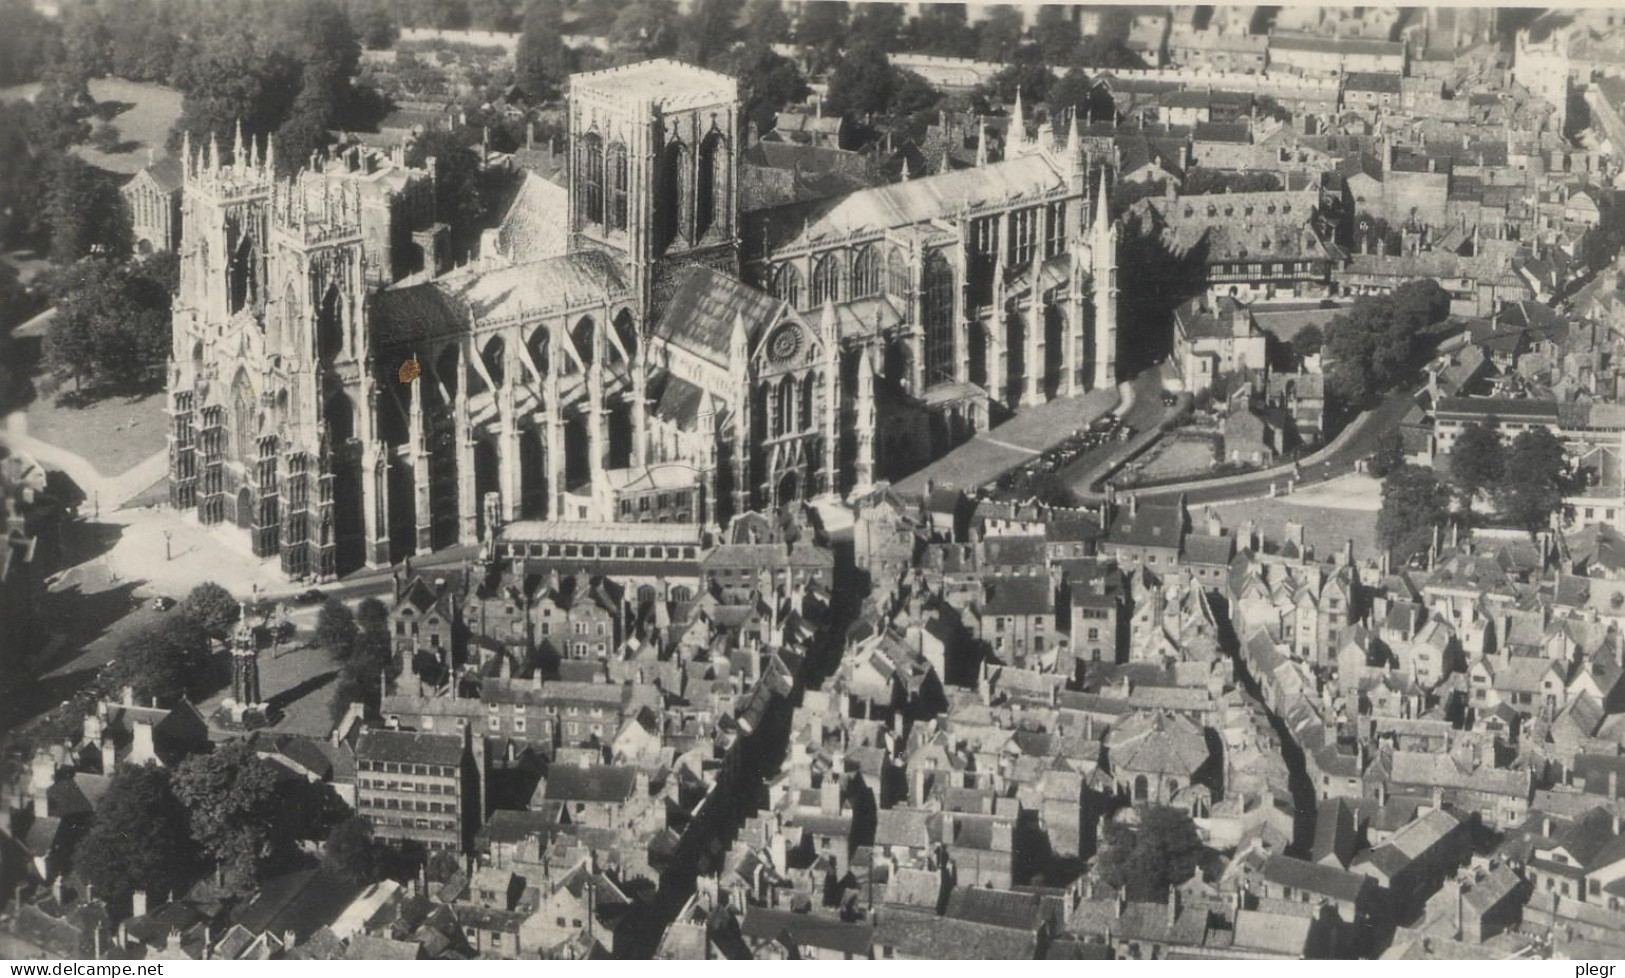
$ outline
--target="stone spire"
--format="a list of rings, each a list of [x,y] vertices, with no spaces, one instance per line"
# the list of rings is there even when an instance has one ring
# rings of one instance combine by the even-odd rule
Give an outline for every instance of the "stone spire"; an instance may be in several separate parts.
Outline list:
[[[236,121],[235,126],[232,161],[233,167],[242,167],[244,163],[244,148],[241,121],[239,117]]]
[[[266,138],[265,161],[265,168],[274,175],[275,166],[274,165],[274,134],[268,134]]]
[[[181,153],[181,157],[183,168],[183,178],[188,180],[196,175],[196,162],[193,156],[190,140],[189,130],[183,132],[183,143]]]
[[[210,171],[216,171],[219,166],[219,159],[218,142],[215,134],[211,131],[208,151],[207,166]]]
[[[1007,159],[1017,156],[1026,146],[1026,125],[1020,87],[1018,85],[1009,130],[1006,141],[1006,150],[1005,155]]]

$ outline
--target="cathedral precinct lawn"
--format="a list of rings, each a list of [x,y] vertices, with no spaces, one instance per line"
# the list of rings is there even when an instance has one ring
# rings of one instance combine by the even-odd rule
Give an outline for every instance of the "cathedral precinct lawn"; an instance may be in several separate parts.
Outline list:
[[[41,394],[26,409],[28,435],[78,455],[91,464],[99,474],[109,477],[124,473],[146,458],[166,448],[168,419],[164,410],[165,398],[161,391],[132,398],[111,395],[83,406],[70,406],[72,400],[62,404],[59,394]]]
[[[1303,526],[1305,543],[1315,548],[1316,556],[1325,557],[1340,551],[1346,541],[1352,539],[1356,561],[1375,560],[1379,555],[1376,539],[1376,512],[1372,509],[1325,505],[1308,502],[1298,503],[1291,496],[1242,502],[1213,504],[1213,508],[1226,528],[1238,532],[1249,519],[1268,540],[1279,541],[1284,539],[1286,522],[1295,521]],[[1208,506],[1204,504],[1191,504],[1190,515],[1193,532],[1202,532]]]
[[[117,103],[126,107],[110,120],[120,130],[121,144],[116,153],[106,153],[87,144],[75,147],[74,152],[89,163],[115,173],[134,174],[147,164],[149,150],[160,158],[166,155],[165,144],[169,131],[181,114],[182,94],[176,90],[157,84],[133,82],[117,78],[98,78],[89,80],[88,86],[92,96],[98,103]],[[32,99],[41,87],[37,83],[0,88],[0,100]],[[93,126],[101,123],[98,118],[91,121]],[[220,134],[222,139],[230,139],[226,134]]]

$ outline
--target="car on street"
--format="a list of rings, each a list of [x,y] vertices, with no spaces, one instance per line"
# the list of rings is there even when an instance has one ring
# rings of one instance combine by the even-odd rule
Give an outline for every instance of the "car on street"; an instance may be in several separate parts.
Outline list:
[[[325,592],[317,588],[311,588],[296,595],[296,601],[301,604],[315,604],[323,602],[326,598]]]
[[[174,599],[166,596],[157,596],[152,599],[151,604],[152,609],[159,612],[166,611],[173,607],[176,603]]]

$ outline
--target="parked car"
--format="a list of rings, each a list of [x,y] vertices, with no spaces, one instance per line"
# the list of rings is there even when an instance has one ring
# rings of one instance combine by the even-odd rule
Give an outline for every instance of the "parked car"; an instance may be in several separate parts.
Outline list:
[[[157,596],[152,599],[151,606],[153,610],[161,612],[166,611],[175,606],[176,602],[174,599],[166,596]]]
[[[1174,406],[1179,399],[1175,393],[1168,391],[1164,391],[1161,395],[1161,401],[1164,406]]]
[[[317,604],[325,601],[326,597],[325,593],[321,590],[317,588],[310,588],[296,596],[296,601],[301,604]]]

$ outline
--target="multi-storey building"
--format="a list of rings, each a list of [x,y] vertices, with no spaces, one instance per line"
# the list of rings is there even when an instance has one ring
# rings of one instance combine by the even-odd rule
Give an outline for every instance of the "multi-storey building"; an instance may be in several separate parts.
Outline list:
[[[357,771],[356,810],[371,819],[377,839],[419,845],[430,851],[462,851],[466,819],[479,817],[478,789],[470,790],[470,780],[478,785],[465,733],[420,733],[386,730],[363,731],[355,747]]]

